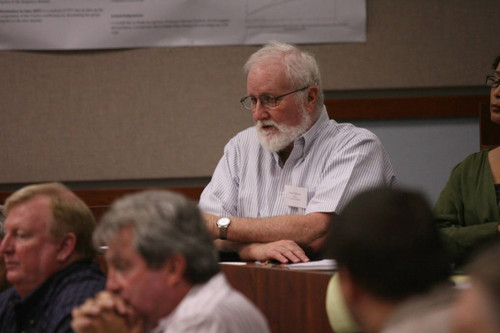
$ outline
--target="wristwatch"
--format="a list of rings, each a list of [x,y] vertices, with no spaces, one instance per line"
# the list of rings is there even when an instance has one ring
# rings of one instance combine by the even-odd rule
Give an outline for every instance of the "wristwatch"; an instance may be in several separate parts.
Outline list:
[[[219,230],[219,238],[224,240],[227,239],[227,231],[229,224],[230,226],[231,220],[227,217],[222,217],[218,219],[216,223]]]

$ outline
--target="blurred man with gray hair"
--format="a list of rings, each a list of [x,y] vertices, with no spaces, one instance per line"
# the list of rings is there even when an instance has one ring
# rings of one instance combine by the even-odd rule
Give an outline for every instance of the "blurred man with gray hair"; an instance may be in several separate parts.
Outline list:
[[[260,333],[269,331],[266,321],[260,312],[242,295],[230,287],[223,274],[219,272],[218,254],[197,206],[179,194],[165,191],[148,191],[128,196],[115,202],[103,218],[94,234],[95,245],[108,246],[105,256],[108,266],[107,290],[73,311],[74,320],[71,327],[77,332],[210,332],[251,332]]]

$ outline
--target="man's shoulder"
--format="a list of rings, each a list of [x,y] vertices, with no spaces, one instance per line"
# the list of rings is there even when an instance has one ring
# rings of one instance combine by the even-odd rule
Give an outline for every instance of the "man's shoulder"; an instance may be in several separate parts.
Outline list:
[[[263,316],[254,304],[247,299],[243,294],[232,287],[229,283],[224,275],[220,273],[211,280],[206,288],[213,292],[210,290],[218,290],[219,297],[214,297],[213,307],[212,311],[227,319],[228,321],[232,318],[234,322],[239,322],[242,324],[248,320],[255,321],[255,324],[265,324],[265,320]]]
[[[15,288],[12,287],[0,293],[0,318],[3,311],[4,313],[5,308],[9,307],[11,303],[17,301],[15,300],[20,300],[20,299],[19,295],[15,289]]]
[[[99,279],[104,277],[104,276],[97,263],[89,260],[80,261],[74,262],[63,269],[54,274],[50,279],[63,280],[80,280],[88,278],[95,279]]]
[[[90,262],[73,263],[63,270],[58,272],[52,276],[23,300],[23,311],[32,311],[36,312],[36,316],[37,328],[43,329],[43,331],[51,332],[56,331],[56,327],[69,325],[68,321],[71,315],[71,310],[76,306],[81,304],[88,298],[95,295],[99,291],[104,289],[105,285],[105,278],[98,267]],[[14,288],[11,288],[0,294],[0,330],[3,330],[2,325],[6,325],[6,321],[10,322],[15,319],[14,306],[22,301]]]
[[[97,293],[105,288],[105,278],[97,264],[90,262],[79,262],[71,265],[50,280],[46,294],[43,298],[42,303],[48,305],[44,307],[44,318],[48,318],[46,324],[51,330],[61,326],[66,326],[70,317],[73,308],[82,304],[87,299],[96,295]]]
[[[79,262],[81,263],[76,263],[69,267],[58,276],[55,277],[51,287],[52,291],[51,293],[55,303],[59,304],[63,307],[70,307],[81,304],[88,298],[93,296],[98,292],[104,289],[106,281],[105,277],[100,270],[97,264],[92,262]]]
[[[221,301],[217,306],[216,312],[220,314],[218,319],[223,323],[224,323],[228,331],[232,332],[237,330],[241,332],[268,332],[269,328],[266,320],[264,316],[256,306],[241,293],[228,285],[229,291],[227,295]]]
[[[358,127],[350,123],[338,123],[331,119],[323,129],[316,139],[314,145],[321,147],[335,147],[339,149],[357,146],[367,144],[381,145],[380,141],[374,133],[367,129],[360,127]]]
[[[15,331],[15,325],[12,323],[15,319],[14,305],[20,301],[20,297],[14,288],[10,288],[0,293],[0,332],[4,332],[6,333]]]
[[[70,288],[80,286],[91,288],[94,289],[90,286],[100,286],[104,287],[106,279],[104,275],[100,269],[97,263],[93,262],[88,262],[78,262],[73,264],[62,272],[60,272],[61,274],[55,278],[57,284],[59,288],[64,287]]]
[[[176,329],[190,327],[203,328],[210,331],[229,332],[268,332],[269,330],[265,318],[255,306],[242,294],[231,287],[222,273],[219,273],[203,284],[196,287],[186,302],[181,303],[180,307],[177,311],[177,318],[171,322],[169,329],[175,330]]]
[[[325,129],[326,134],[329,135],[332,133],[350,138],[355,137],[364,138],[362,137],[372,138],[376,138],[376,135],[368,129],[360,127],[350,123],[339,123],[335,121],[331,120],[328,125]]]
[[[194,304],[203,305],[198,307],[199,315],[203,313],[209,315],[215,313],[221,314],[226,313],[240,312],[242,311],[248,315],[255,311],[257,312],[256,307],[242,294],[231,286],[225,277],[223,273],[218,273],[205,283],[201,285],[197,286],[197,290],[187,304],[188,305]],[[194,310],[191,307],[190,312]]]

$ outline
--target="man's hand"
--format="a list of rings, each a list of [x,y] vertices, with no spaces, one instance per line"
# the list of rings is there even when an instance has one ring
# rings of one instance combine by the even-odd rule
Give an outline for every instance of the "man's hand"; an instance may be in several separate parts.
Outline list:
[[[118,333],[122,332],[139,333],[143,332],[141,323],[132,309],[125,304],[121,298],[106,291],[102,291],[93,299],[88,299],[84,304],[72,310],[73,319],[71,325],[73,329],[76,333]]]
[[[241,249],[240,254],[241,259],[246,260],[255,260],[264,261],[273,259],[285,264],[288,263],[308,262],[309,260],[302,248],[293,241],[289,240],[281,240],[276,242],[266,243],[253,243],[246,245]]]

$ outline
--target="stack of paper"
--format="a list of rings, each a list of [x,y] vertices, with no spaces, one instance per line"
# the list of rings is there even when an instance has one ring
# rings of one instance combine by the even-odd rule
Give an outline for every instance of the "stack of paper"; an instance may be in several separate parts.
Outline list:
[[[335,270],[337,266],[335,260],[331,259],[322,259],[324,260],[312,261],[304,263],[288,264],[281,266],[292,270]]]

